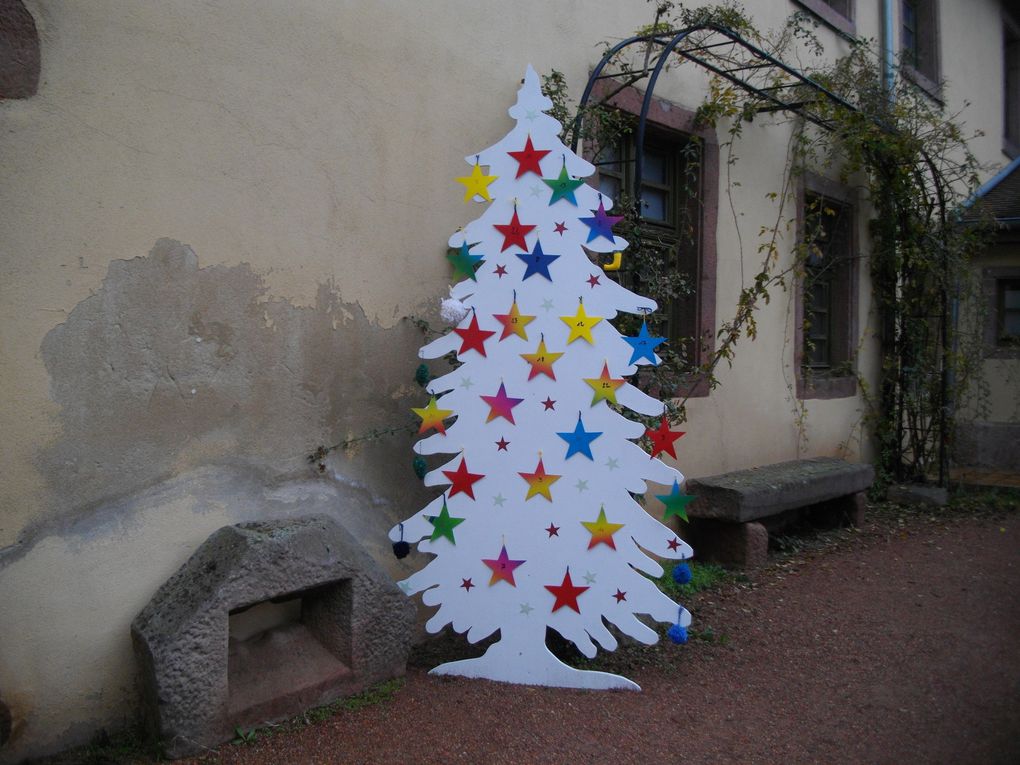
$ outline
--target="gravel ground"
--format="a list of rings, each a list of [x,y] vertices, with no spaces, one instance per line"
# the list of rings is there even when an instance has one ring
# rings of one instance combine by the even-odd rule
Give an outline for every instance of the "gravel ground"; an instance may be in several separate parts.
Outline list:
[[[874,515],[862,529],[832,533],[793,543],[793,551],[776,555],[765,570],[689,600],[697,636],[684,647],[662,641],[654,648],[627,648],[596,662],[596,668],[622,672],[642,686],[643,692],[589,692],[516,686],[427,675],[427,669],[461,648],[460,639],[443,641],[416,655],[403,685],[387,701],[339,713],[324,722],[258,735],[252,743],[227,746],[187,763],[653,763],[944,763],[986,765],[1020,763],[1020,517],[1016,514],[953,515],[949,510],[936,516],[887,510]]]

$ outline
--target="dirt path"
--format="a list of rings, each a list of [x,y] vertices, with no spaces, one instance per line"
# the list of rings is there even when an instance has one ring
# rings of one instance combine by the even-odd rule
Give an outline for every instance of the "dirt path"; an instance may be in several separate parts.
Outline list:
[[[643,686],[643,693],[592,693],[510,686],[487,682],[428,677],[423,668],[412,667],[405,685],[387,702],[340,714],[323,723],[223,750],[194,762],[253,763],[945,763],[987,765],[1020,763],[1020,517],[1014,515],[939,521],[920,516],[878,518],[827,550],[779,560],[744,584],[733,584],[691,602],[696,627],[716,635],[680,646],[670,644],[611,656],[609,669],[622,671]]]

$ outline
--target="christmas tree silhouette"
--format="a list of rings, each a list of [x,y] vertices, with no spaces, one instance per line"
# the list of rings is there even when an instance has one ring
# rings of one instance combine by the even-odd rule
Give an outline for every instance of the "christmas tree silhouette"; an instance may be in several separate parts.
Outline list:
[[[632,495],[646,493],[647,480],[673,488],[662,497],[667,513],[684,516],[683,476],[655,457],[663,451],[675,457],[674,442],[678,436],[663,418],[658,429],[648,429],[617,411],[625,408],[651,417],[664,413],[664,404],[625,382],[640,364],[659,363],[654,351],[663,338],[652,337],[644,325],[636,337],[623,337],[610,322],[620,311],[642,315],[657,306],[609,279],[587,254],[620,251],[627,243],[613,233],[612,201],[582,181],[595,169],[559,141],[560,124],[545,113],[553,105],[541,92],[538,76],[529,66],[515,106],[508,111],[517,125],[501,142],[467,159],[471,170],[461,178],[465,200],[489,203],[482,215],[450,238],[450,262],[464,278],[450,292],[469,309],[457,328],[421,349],[423,359],[455,353],[460,366],[429,384],[430,402],[418,410],[422,433],[435,431],[415,445],[419,454],[454,454],[453,460],[426,475],[426,486],[447,486],[443,494],[390,532],[391,539],[411,542],[435,558],[400,585],[409,594],[422,592],[425,605],[439,607],[426,628],[435,633],[449,624],[473,643],[500,631],[500,638],[482,657],[444,664],[431,671],[511,682],[582,688],[638,688],[632,681],[607,673],[576,670],[558,661],[546,647],[546,628],[553,628],[589,657],[618,645],[607,623],[640,641],[654,644],[658,634],[635,616],[643,613],[682,632],[691,617],[639,572],[659,577],[663,570],[655,558],[685,559],[692,551],[674,532],[648,514]],[[647,433],[653,446],[651,455],[634,443]]]

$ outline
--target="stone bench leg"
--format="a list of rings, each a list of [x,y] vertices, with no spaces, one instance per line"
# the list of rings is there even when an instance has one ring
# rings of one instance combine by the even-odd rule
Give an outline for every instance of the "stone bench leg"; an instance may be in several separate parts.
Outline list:
[[[762,524],[757,522],[738,523],[703,519],[693,519],[691,525],[692,545],[698,560],[717,562],[735,568],[755,568],[763,565],[767,562],[768,532]]]

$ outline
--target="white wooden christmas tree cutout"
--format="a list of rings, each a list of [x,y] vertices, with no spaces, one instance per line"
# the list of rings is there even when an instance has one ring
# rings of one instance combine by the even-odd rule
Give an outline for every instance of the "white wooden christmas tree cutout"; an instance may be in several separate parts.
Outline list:
[[[435,558],[400,585],[410,595],[421,592],[424,604],[439,607],[426,629],[436,633],[449,624],[473,643],[500,631],[500,639],[481,657],[440,665],[432,673],[559,687],[639,689],[631,680],[608,673],[576,670],[562,663],[546,648],[546,627],[553,628],[589,657],[618,645],[605,622],[643,643],[656,643],[657,633],[636,618],[638,614],[687,627],[691,617],[639,572],[660,577],[663,568],[647,554],[674,559],[691,558],[691,549],[633,499],[652,481],[679,489],[684,476],[635,445],[646,429],[608,406],[612,403],[648,416],[663,413],[664,404],[624,382],[643,363],[657,362],[654,339],[623,338],[610,322],[619,312],[652,312],[657,305],[610,280],[584,253],[621,251],[628,244],[613,233],[612,201],[581,181],[595,169],[559,141],[560,124],[545,113],[553,105],[541,92],[538,74],[529,66],[515,105],[509,111],[517,126],[497,144],[466,159],[471,170],[461,178],[467,201],[489,202],[483,214],[450,238],[454,266],[467,276],[450,291],[470,309],[457,328],[421,349],[423,359],[456,353],[461,366],[429,384],[430,403],[418,411],[423,431],[436,430],[415,446],[420,454],[454,454],[453,459],[424,477],[427,486],[448,486],[442,495],[389,533],[392,541],[407,540]]]

